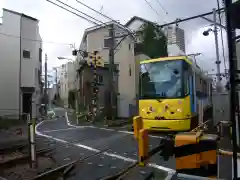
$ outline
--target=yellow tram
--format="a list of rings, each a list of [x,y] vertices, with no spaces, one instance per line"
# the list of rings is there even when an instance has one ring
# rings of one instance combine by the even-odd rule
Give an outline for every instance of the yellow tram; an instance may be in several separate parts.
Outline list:
[[[170,131],[175,132],[184,131],[188,131],[198,126],[200,118],[199,109],[202,106],[201,120],[205,121],[212,118],[212,105],[211,96],[212,80],[206,76],[196,64],[187,56],[171,56],[173,57],[168,57],[146,60],[140,62],[139,97],[139,114],[143,120],[143,127],[155,131]]]

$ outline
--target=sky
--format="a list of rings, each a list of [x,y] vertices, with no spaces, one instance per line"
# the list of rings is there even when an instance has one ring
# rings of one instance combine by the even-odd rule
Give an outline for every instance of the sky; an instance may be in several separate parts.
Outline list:
[[[71,57],[72,48],[70,44],[76,45],[74,47],[79,47],[84,30],[94,25],[81,18],[53,5],[45,0],[0,0],[0,6],[9,9],[37,18],[39,21],[40,33],[43,40],[43,52],[48,54],[49,69],[50,69],[66,62],[56,59],[60,56],[67,57]],[[162,24],[173,21],[177,18],[184,18],[212,11],[212,9],[217,7],[217,0],[166,0],[108,0],[78,0],[109,16],[115,20],[117,20],[124,24],[133,16],[138,16]],[[200,65],[207,71],[211,71],[216,69],[214,63],[216,58],[214,38],[213,33],[211,33],[206,37],[202,35],[202,32],[210,27],[210,23],[200,18],[189,21],[185,23],[180,23],[179,27],[185,30],[187,54],[192,53],[203,53],[196,58]],[[74,0],[62,0],[62,2],[66,3],[102,21],[109,21],[81,5]],[[221,40],[219,35],[220,57],[223,61]],[[154,10],[150,8],[146,1],[150,3]],[[222,72],[224,67],[222,62],[221,67]],[[159,5],[158,1],[160,2],[164,9]],[[223,30],[224,39],[225,39],[225,31]],[[212,15],[207,17],[212,19]],[[223,43],[226,44],[226,39]],[[56,2],[56,0],[51,1]]]

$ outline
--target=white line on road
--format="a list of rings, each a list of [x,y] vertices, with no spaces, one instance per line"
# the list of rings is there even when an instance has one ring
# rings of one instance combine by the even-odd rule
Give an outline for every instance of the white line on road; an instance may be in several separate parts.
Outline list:
[[[68,115],[66,111],[65,113],[65,118],[68,126],[77,128],[82,127],[86,127],[99,129],[109,131],[114,131],[122,133],[129,134],[133,135],[134,133],[130,131],[121,131],[107,128],[103,128],[95,126],[80,126],[72,125],[69,120],[68,117]],[[151,135],[149,135],[149,136],[154,138],[163,139],[163,137]]]
[[[60,139],[55,137],[44,134],[38,131],[38,127],[45,122],[43,121],[39,123],[38,123],[35,128],[35,131],[37,135],[45,137],[49,139],[53,139],[53,140],[67,144],[71,144],[75,146],[79,147],[95,152],[100,152],[100,150],[78,143],[71,143],[65,140]],[[101,153],[107,156],[114,157],[122,160],[129,162],[136,162],[136,160],[119,155],[111,153],[105,152]],[[165,167],[158,165],[154,163],[148,163],[148,166],[158,169],[166,171],[169,173],[175,172],[175,170]]]
[[[77,130],[77,128],[73,127],[75,128],[69,128],[61,129],[57,129],[42,131],[46,133],[51,132],[65,131],[72,130]]]
[[[69,120],[67,112],[65,112],[65,118],[68,126],[76,128],[80,128],[91,127],[89,126],[80,126],[72,125]]]

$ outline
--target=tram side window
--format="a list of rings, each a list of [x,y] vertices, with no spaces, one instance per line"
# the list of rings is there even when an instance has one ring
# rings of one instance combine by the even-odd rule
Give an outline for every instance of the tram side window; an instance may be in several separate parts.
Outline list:
[[[188,95],[190,93],[189,91],[190,87],[189,89],[190,84],[189,86],[190,81],[189,83],[190,77],[190,70],[189,69],[191,68],[187,67],[184,69],[183,78],[184,80],[183,81],[184,85],[183,83],[184,91],[184,95]]]

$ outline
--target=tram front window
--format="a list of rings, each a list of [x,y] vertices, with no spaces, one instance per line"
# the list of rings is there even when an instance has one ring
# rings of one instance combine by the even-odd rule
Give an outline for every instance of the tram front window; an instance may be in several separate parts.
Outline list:
[[[179,98],[184,95],[183,94],[183,64],[184,60],[169,60],[165,61],[162,61],[152,62],[141,64],[140,77],[140,99],[145,99],[166,98]]]

